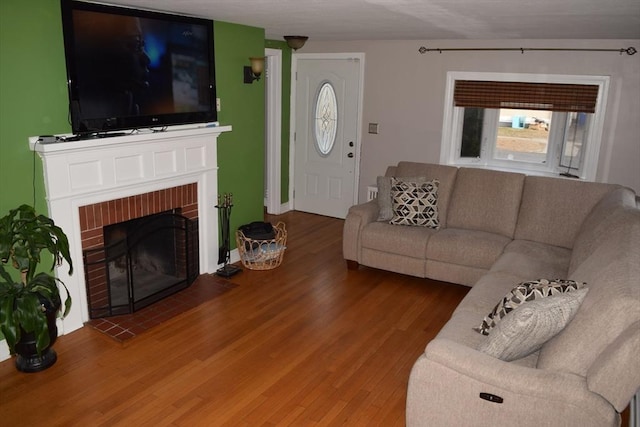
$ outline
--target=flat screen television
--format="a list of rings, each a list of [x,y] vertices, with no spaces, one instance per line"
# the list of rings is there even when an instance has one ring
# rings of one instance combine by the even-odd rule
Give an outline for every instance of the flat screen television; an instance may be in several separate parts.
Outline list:
[[[212,20],[70,0],[61,0],[63,32],[72,130],[75,135],[105,134],[114,131],[148,128],[156,130],[172,125],[213,122],[217,121],[213,24]]]

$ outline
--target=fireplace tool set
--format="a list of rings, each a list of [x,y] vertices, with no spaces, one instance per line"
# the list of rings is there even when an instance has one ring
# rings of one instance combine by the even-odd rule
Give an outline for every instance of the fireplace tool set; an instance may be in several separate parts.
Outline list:
[[[232,193],[225,193],[218,196],[218,203],[215,207],[218,211],[220,224],[222,245],[219,249],[219,253],[218,264],[225,264],[217,270],[216,274],[223,277],[230,277],[242,271],[242,269],[229,263],[230,261],[230,218],[233,205],[233,197]]]

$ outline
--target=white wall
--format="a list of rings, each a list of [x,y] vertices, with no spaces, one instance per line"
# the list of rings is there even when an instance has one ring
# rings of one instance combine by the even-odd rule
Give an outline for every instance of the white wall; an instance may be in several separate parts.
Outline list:
[[[620,49],[632,46],[640,50],[640,40],[487,40],[384,41],[322,42],[310,39],[301,51],[305,53],[336,52],[365,52],[365,69],[361,169],[359,196],[361,202],[366,200],[366,186],[375,183],[377,176],[383,174],[387,165],[403,160],[439,163],[446,75],[447,71],[529,73],[610,76],[610,92],[596,181],[622,184],[631,187],[640,195],[640,53],[631,56],[614,52],[566,52],[528,51],[524,53],[507,51],[497,52],[464,51],[420,54],[418,50],[421,45],[430,48],[497,47],[547,47]],[[368,122],[379,123],[379,134],[367,134]]]

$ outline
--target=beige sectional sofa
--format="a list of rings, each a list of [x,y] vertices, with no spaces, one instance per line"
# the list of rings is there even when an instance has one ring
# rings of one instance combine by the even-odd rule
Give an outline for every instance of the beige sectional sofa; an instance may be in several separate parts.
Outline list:
[[[640,212],[634,192],[621,186],[470,168],[461,168],[425,163],[402,162],[387,169],[386,176],[437,179],[439,183],[437,193],[438,228],[392,224],[378,220],[380,208],[376,200],[351,207],[345,221],[342,251],[350,269],[360,265],[465,285],[472,287],[447,323],[415,363],[408,383],[407,426],[498,425],[538,426],[542,425],[613,426],[620,423],[620,415],[640,385]],[[587,285],[586,296],[566,327],[527,356],[511,361],[502,360],[483,351],[489,338],[473,330],[505,295],[520,283],[538,279],[564,279]]]

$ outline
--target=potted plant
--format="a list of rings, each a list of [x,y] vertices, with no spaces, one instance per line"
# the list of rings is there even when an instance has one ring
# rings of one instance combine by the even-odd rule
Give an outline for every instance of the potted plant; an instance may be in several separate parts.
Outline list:
[[[58,284],[65,288],[66,295],[62,317],[67,315],[71,306],[71,299],[67,288],[58,278],[46,272],[35,272],[41,261],[41,250],[47,250],[53,257],[53,262],[49,270],[51,272],[65,260],[69,266],[69,275],[73,272],[67,236],[50,218],[36,213],[33,207],[24,204],[0,219],[0,330],[6,340],[11,354],[17,354],[16,363],[17,369],[24,372],[35,372],[43,370],[54,364],[57,357],[51,346],[57,337],[56,315],[61,311],[62,304]],[[18,283],[6,269],[10,267],[17,270],[15,276],[21,277]]]

